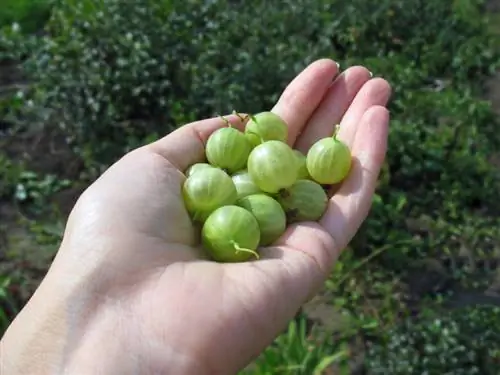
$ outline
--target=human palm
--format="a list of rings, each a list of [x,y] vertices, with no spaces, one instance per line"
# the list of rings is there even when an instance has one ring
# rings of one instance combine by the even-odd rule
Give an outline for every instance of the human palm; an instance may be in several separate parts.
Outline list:
[[[157,141],[129,153],[111,167],[80,197],[69,218],[62,245],[47,278],[69,280],[63,287],[78,300],[84,294],[94,303],[81,303],[75,314],[84,322],[98,316],[96,325],[104,327],[117,343],[106,352],[106,357],[119,356],[126,349],[135,362],[145,364],[140,373],[167,373],[174,363],[194,374],[235,374],[270,344],[302,305],[319,290],[340,251],[346,246],[368,213],[379,170],[386,151],[388,113],[385,107],[391,92],[388,83],[382,79],[371,79],[369,71],[362,67],[353,67],[338,75],[338,67],[332,60],[319,60],[309,66],[290,83],[273,109],[289,124],[289,144],[305,152],[318,139],[332,134],[335,124],[340,123],[339,137],[351,147],[353,166],[349,176],[331,199],[326,213],[318,223],[301,223],[291,226],[273,246],[260,249],[261,259],[249,262],[221,264],[208,260],[198,244],[197,233],[184,206],[181,190],[185,177],[183,172],[190,165],[204,160],[204,144],[211,133],[226,124],[220,118],[213,118],[186,125]],[[81,340],[81,345],[91,347],[106,337],[100,331]],[[243,130],[244,126],[239,117],[233,115],[225,117]]]

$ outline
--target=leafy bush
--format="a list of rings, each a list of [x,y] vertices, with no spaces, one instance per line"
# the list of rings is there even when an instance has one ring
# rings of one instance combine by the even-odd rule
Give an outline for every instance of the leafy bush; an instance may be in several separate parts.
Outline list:
[[[237,110],[256,111],[270,107],[286,83],[308,63],[317,58],[329,56],[350,63],[361,63],[370,58],[385,56],[386,62],[368,65],[395,80],[397,95],[407,89],[422,89],[430,78],[444,75],[458,79],[482,71],[493,62],[490,49],[483,49],[486,42],[480,27],[452,12],[452,7],[441,2],[405,1],[387,0],[381,3],[358,0],[289,1],[273,7],[263,0],[248,2],[200,1],[139,0],[132,2],[121,0],[58,0],[47,28],[48,35],[40,40],[39,47],[26,64],[26,70],[37,83],[34,95],[36,108],[52,110],[51,122],[58,122],[79,147],[86,147],[84,153],[106,163],[153,132],[163,133],[193,119]],[[395,63],[399,70],[390,75]]]
[[[0,152],[0,199],[5,198],[11,198],[14,194],[16,185],[19,179],[21,172],[21,166],[12,162],[7,156]]]
[[[42,28],[50,14],[50,0],[0,0],[0,28],[10,25],[14,23],[19,23],[25,32],[35,32]]]
[[[0,338],[7,329],[13,316],[15,316],[18,312],[18,308],[10,290],[9,289],[11,285],[11,280],[8,276],[0,275]]]
[[[317,7],[305,7],[306,1],[291,2],[283,15],[281,7],[264,12],[265,1],[252,2],[252,7],[231,5],[221,1],[195,1],[179,2],[143,0],[132,2],[120,0],[61,1],[47,27],[49,35],[41,39],[39,46],[25,64],[26,70],[37,83],[32,97],[37,108],[51,108],[54,118],[74,141],[76,145],[84,145],[91,149],[85,151],[106,163],[127,148],[130,142],[156,131],[163,133],[186,121],[238,109],[254,111],[270,106],[285,83],[314,57],[327,54],[330,45],[326,39],[311,46],[310,39],[319,26],[309,22],[320,14]],[[282,24],[284,14],[292,21]],[[272,26],[283,24],[270,34]],[[269,79],[269,71],[273,71],[273,79]]]
[[[387,332],[387,341],[380,345],[372,345],[368,351],[366,361],[369,375],[411,375],[434,374],[473,375],[497,375],[500,364],[500,308],[463,308],[440,316],[428,316],[416,321],[407,320],[399,326]]]

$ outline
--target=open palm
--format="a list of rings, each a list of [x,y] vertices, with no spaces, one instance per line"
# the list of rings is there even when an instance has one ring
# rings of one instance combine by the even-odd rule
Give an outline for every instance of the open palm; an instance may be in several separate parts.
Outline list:
[[[272,110],[289,124],[289,143],[304,152],[318,139],[332,134],[335,124],[340,123],[339,137],[350,146],[354,159],[351,173],[331,199],[326,213],[318,223],[301,223],[290,227],[274,246],[261,249],[261,260],[242,263],[220,264],[207,260],[197,245],[196,233],[183,204],[181,188],[185,178],[183,171],[193,163],[203,161],[205,141],[213,131],[226,124],[218,117],[186,125],[157,141],[129,153],[111,167],[80,197],[69,218],[63,243],[49,273],[68,281],[64,287],[74,292],[83,286],[94,303],[80,304],[77,317],[99,316],[116,342],[115,352],[111,348],[106,356],[119,355],[126,347],[136,363],[145,363],[149,370],[140,373],[167,373],[173,362],[195,374],[235,374],[269,345],[303,304],[316,293],[323,283],[340,251],[346,246],[368,213],[380,167],[385,156],[389,116],[385,108],[390,94],[389,84],[381,78],[372,78],[368,70],[362,67],[351,67],[339,75],[337,64],[324,58],[313,63],[293,80]],[[91,346],[103,338],[97,334],[82,345]],[[237,116],[226,116],[232,123],[244,127]]]

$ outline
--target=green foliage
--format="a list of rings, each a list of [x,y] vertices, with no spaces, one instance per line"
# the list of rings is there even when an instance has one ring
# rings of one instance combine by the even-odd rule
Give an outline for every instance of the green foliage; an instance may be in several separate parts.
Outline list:
[[[386,1],[379,3],[357,0],[318,1],[313,4],[304,0],[287,2],[271,8],[265,0],[248,3],[216,1],[207,2],[194,0],[184,2],[161,0],[140,0],[132,2],[120,0],[60,0],[47,27],[50,36],[41,38],[35,52],[26,63],[26,70],[37,83],[33,97],[36,107],[44,109],[43,114],[64,128],[83,154],[92,155],[103,163],[110,162],[125,150],[135,146],[151,133],[162,133],[193,119],[229,112],[235,109],[252,112],[270,107],[283,87],[298,71],[315,58],[331,56],[339,60],[353,63],[366,61],[374,71],[388,77],[395,85],[398,102],[407,99],[395,108],[405,108],[415,100],[404,93],[409,89],[420,91],[428,86],[429,79],[453,77],[460,86],[469,75],[492,71],[494,66],[490,40],[485,37],[481,22],[471,20],[442,2],[409,1]],[[420,122],[406,128],[420,127]]]
[[[11,198],[15,191],[15,187],[21,173],[23,169],[21,165],[17,163],[15,163],[2,153],[0,153],[0,198]]]
[[[33,171],[27,170],[23,163],[13,161],[3,154],[0,154],[0,198],[14,199],[20,203],[28,203],[39,209],[43,209],[46,201],[50,196],[64,188],[71,186],[71,181],[64,179],[60,179],[54,174],[40,175]]]
[[[376,259],[391,246],[408,245],[404,243],[394,243],[374,250],[371,254],[364,258],[356,257],[350,248],[342,253],[325,285],[327,292],[331,297],[333,305],[349,314],[351,323],[354,328],[350,330],[350,335],[362,330],[365,334],[376,334],[384,331],[395,323],[401,314],[405,314],[405,305],[403,301],[404,292],[401,281],[393,271],[379,267],[376,263]]]
[[[252,112],[268,106],[277,99],[278,91],[307,63],[317,56],[331,55],[327,34],[317,38],[313,36],[320,26],[310,22],[323,14],[320,4],[311,7],[307,1],[296,1],[266,10],[268,4],[263,1],[252,2],[252,5],[230,4],[222,1],[188,1],[184,2],[143,0],[132,2],[120,0],[61,1],[56,7],[47,29],[51,36],[40,39],[39,46],[25,65],[27,73],[36,80],[37,84],[31,96],[37,107],[51,109],[56,121],[64,128],[84,155],[92,154],[104,163],[110,161],[124,150],[135,145],[152,132],[162,133],[191,120],[243,108]],[[273,71],[273,79],[269,79],[268,71]],[[285,15],[290,22],[281,23]],[[311,38],[318,39],[316,43],[310,43]]]
[[[11,318],[18,312],[17,307],[14,301],[10,290],[9,289],[11,285],[11,280],[9,276],[4,275],[0,275],[0,338],[6,330],[10,323]]]
[[[433,315],[424,317],[416,321],[409,319],[387,332],[387,340],[381,345],[372,345],[368,351],[366,360],[368,370],[370,375],[415,375],[426,374],[481,375],[498,375],[500,356],[500,308],[469,308],[454,311],[453,313],[444,313],[440,316]]]
[[[345,361],[349,356],[348,350],[340,345],[334,343],[332,336],[324,332],[318,332],[317,327],[313,328],[312,332],[307,332],[307,321],[302,317],[297,320],[292,321],[289,325],[287,331],[276,340],[275,343],[265,350],[261,355],[242,375],[296,374],[297,375],[319,375],[324,374],[326,370],[335,364],[344,369],[343,373],[346,373],[347,366]]]
[[[0,28],[17,23],[25,31],[29,33],[38,31],[43,27],[50,14],[50,0],[0,0]]]
[[[71,185],[71,181],[64,179],[58,179],[57,176],[50,174],[44,176],[40,176],[34,172],[25,170],[20,173],[18,182],[17,182],[14,197],[20,202],[30,202],[36,206],[41,207],[46,199],[60,190],[68,187]]]
[[[353,245],[356,252],[364,255],[386,244],[406,242],[388,249],[379,259],[391,269],[405,271],[410,257],[454,257],[460,249],[473,258],[480,258],[486,253],[491,257],[500,258],[500,248],[495,240],[500,236],[498,217],[500,207],[495,197],[500,185],[498,166],[491,163],[491,158],[500,146],[500,139],[496,130],[499,123],[489,103],[480,97],[482,82],[499,66],[500,50],[495,47],[495,36],[489,33],[483,17],[470,17],[478,12],[479,1],[440,2],[406,2],[388,1],[391,16],[384,19],[392,25],[382,29],[381,34],[372,38],[377,32],[373,29],[358,42],[377,45],[387,53],[384,58],[371,56],[363,51],[361,62],[391,82],[394,93],[390,107],[392,116],[388,155],[390,178],[380,185],[369,219],[364,224]],[[399,49],[390,43],[391,37],[384,37],[386,32],[402,42]],[[384,24],[381,14],[376,24]],[[356,55],[348,61],[360,61]],[[463,271],[454,275],[462,279]]]

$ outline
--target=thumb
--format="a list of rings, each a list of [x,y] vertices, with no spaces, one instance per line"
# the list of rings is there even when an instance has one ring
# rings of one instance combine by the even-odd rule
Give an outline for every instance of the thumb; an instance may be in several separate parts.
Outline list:
[[[154,152],[162,156],[183,173],[190,165],[205,161],[205,148],[207,140],[213,132],[220,128],[226,127],[228,123],[223,120],[229,121],[236,129],[244,130],[245,122],[241,119],[247,116],[244,114],[240,114],[241,118],[237,115],[233,114],[224,117],[224,119],[220,117],[216,117],[190,123],[182,126],[176,130],[162,138],[146,146],[148,148]]]

